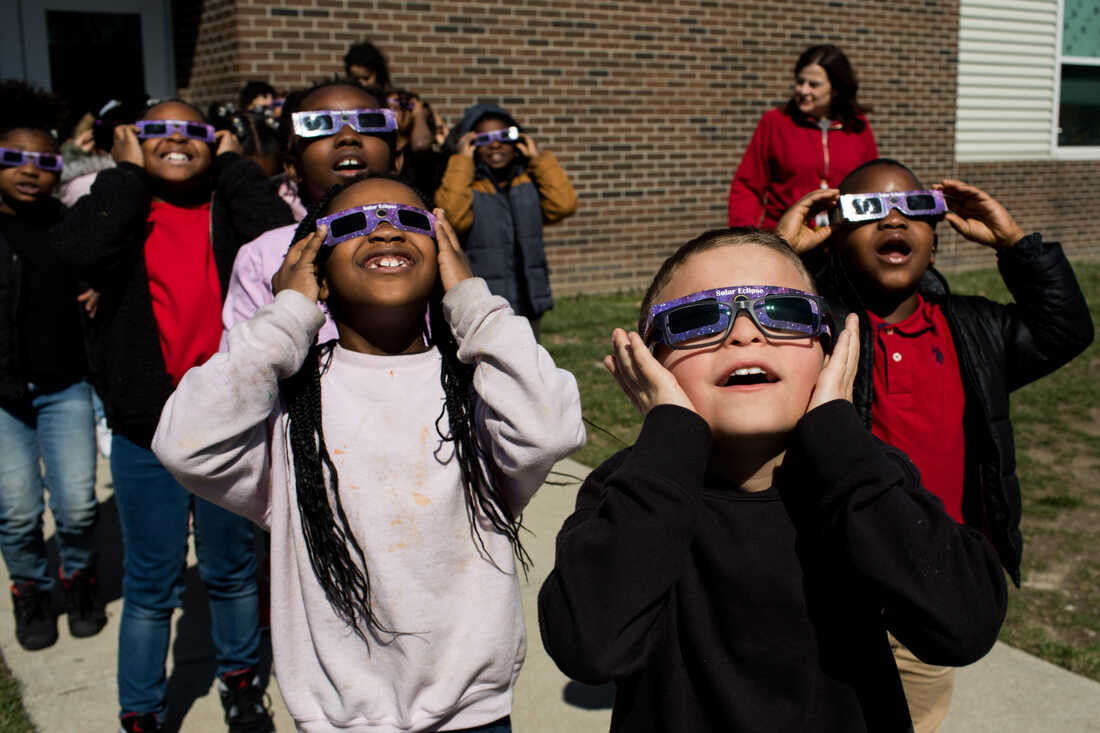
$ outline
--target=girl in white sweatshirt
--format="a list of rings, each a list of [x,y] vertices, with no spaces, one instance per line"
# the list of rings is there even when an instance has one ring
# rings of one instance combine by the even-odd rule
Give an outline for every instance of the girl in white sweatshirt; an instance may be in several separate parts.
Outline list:
[[[528,323],[473,275],[441,210],[428,215],[414,190],[389,178],[370,178],[334,192],[301,224],[285,262],[273,279],[276,301],[228,333],[228,349],[186,374],[164,409],[152,447],[162,462],[190,491],[263,525],[272,534],[272,638],[275,672],[289,710],[301,731],[382,732],[441,730],[508,731],[513,689],[526,649],[516,563],[527,564],[518,536],[520,513],[556,462],[584,444],[577,382],[536,343]],[[324,319],[317,298],[324,299],[339,329],[339,341],[310,347]]]

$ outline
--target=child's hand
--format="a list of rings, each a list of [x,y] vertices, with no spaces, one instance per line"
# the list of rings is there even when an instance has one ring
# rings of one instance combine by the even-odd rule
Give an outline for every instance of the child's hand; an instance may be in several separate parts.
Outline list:
[[[422,120],[426,122],[428,116],[429,110],[428,106],[417,96],[410,97],[411,109],[410,111],[412,116],[415,120]]]
[[[996,249],[1012,247],[1025,235],[1006,208],[990,195],[975,187],[958,180],[946,179],[932,187],[943,190],[950,211],[945,216],[946,221],[962,236],[977,243]]]
[[[801,198],[785,212],[777,224],[775,232],[789,244],[794,252],[800,255],[815,248],[828,239],[832,232],[831,226],[824,226],[815,230],[811,226],[817,214],[836,206],[840,193],[838,189],[816,189]]]
[[[315,302],[320,294],[320,289],[316,256],[327,234],[326,228],[321,226],[313,233],[291,246],[281,266],[272,278],[272,291],[276,295],[283,290],[294,289]]]
[[[458,142],[457,149],[457,154],[472,158],[475,148],[472,141],[476,138],[477,133],[470,131],[461,137]]]
[[[74,143],[83,153],[91,154],[95,148],[94,135],[92,130],[89,129],[82,132],[74,138]]]
[[[622,390],[644,417],[654,407],[661,404],[678,405],[694,412],[695,408],[673,375],[654,357],[637,332],[627,332],[620,328],[613,330],[611,353],[604,358],[604,365],[616,380]]]
[[[458,283],[473,276],[468,259],[460,247],[456,233],[446,218],[444,210],[437,207],[433,212],[436,218],[436,226],[435,230],[438,252],[438,264],[439,276],[445,293]]]
[[[442,146],[445,142],[449,131],[449,127],[446,123],[445,119],[434,110],[430,113],[435,124],[435,144]]]
[[[530,160],[540,155],[537,147],[531,136],[525,133],[521,133],[520,138],[516,145],[520,153],[521,153]]]
[[[243,154],[243,149],[237,136],[231,130],[217,130],[215,134],[216,151],[215,156],[230,152],[239,154]]]
[[[137,133],[138,129],[135,125],[123,125],[119,124],[114,130],[111,154],[115,161],[120,164],[127,162],[144,168],[144,156]]]
[[[94,318],[97,310],[100,293],[93,289],[89,288],[77,296],[78,303],[82,304],[89,318]]]
[[[836,340],[836,344],[831,355],[826,357],[824,365],[813,390],[807,411],[837,399],[852,401],[854,382],[858,367],[860,347],[858,331],[859,327],[858,315],[852,313],[847,316],[843,329]]]

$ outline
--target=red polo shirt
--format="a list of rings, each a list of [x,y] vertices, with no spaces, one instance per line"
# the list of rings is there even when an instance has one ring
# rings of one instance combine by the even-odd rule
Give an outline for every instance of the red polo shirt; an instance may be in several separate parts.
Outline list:
[[[222,329],[221,314],[221,290],[210,237],[210,203],[195,207],[181,207],[163,202],[153,202],[147,218],[148,234],[144,251],[150,293],[166,369],[175,386],[190,367],[201,364],[218,351]]]
[[[920,471],[923,485],[942,500],[949,515],[961,524],[965,450],[963,419],[965,400],[956,350],[944,314],[938,306],[920,298],[916,312],[902,322],[890,324],[869,313],[875,339],[874,376],[874,392],[872,406],[872,433],[905,452]]]

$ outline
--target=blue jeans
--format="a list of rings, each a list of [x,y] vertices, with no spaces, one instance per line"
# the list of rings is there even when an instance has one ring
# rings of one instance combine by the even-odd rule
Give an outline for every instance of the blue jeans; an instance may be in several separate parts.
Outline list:
[[[56,392],[40,393],[34,390],[23,404],[0,407],[0,549],[14,585],[32,581],[47,589],[53,588],[54,580],[47,570],[47,550],[43,535],[44,487],[49,493],[49,501],[57,529],[56,535],[63,574],[68,576],[78,571],[94,570],[97,545],[96,533],[98,506],[94,491],[96,466],[93,417],[90,386],[82,381]]]
[[[216,650],[218,675],[258,665],[260,657],[256,563],[251,522],[188,493],[158,461],[151,451],[114,432],[110,459],[124,543],[123,611],[120,624],[118,682],[121,713],[164,713],[167,682],[165,671],[173,610],[180,605],[184,587],[189,516],[193,510],[198,569],[210,599],[213,642]]]

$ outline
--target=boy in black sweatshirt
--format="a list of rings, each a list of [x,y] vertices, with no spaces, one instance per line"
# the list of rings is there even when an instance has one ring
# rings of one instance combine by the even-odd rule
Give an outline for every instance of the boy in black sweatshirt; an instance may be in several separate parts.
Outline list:
[[[539,613],[544,645],[564,672],[585,683],[617,682],[612,731],[909,731],[912,725],[886,634],[891,632],[922,657],[943,664],[968,664],[984,655],[996,639],[1005,611],[1005,582],[995,551],[981,533],[952,521],[937,498],[925,491],[910,461],[866,432],[850,400],[860,352],[853,315],[839,338],[806,270],[782,240],[757,230],[733,229],[707,233],[684,246],[663,265],[644,299],[639,334],[615,330],[606,366],[645,418],[637,443],[608,460],[588,477],[557,540],[556,566],[539,593]]]

